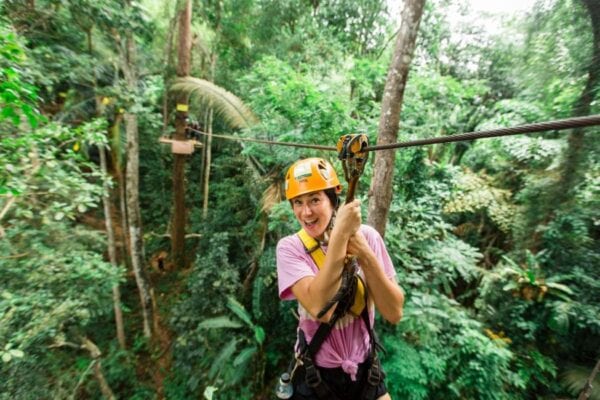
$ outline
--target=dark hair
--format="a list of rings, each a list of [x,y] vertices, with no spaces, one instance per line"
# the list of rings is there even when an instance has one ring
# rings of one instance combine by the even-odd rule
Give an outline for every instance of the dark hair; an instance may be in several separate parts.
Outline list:
[[[337,194],[335,190],[335,188],[331,188],[323,190],[326,196],[327,196],[332,206],[333,206],[334,210],[337,210],[340,204],[339,196]],[[293,209],[293,204],[291,199],[290,198],[289,202]]]
[[[329,199],[334,209],[338,208],[340,204],[339,197],[336,192],[334,188],[330,188],[325,190],[326,195]]]

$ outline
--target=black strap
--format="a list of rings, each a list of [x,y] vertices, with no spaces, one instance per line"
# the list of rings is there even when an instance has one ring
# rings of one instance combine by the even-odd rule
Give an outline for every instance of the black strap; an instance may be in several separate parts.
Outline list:
[[[354,283],[353,290],[347,290],[344,296],[340,297],[337,305],[330,320],[326,323],[320,323],[320,324],[308,347],[309,353],[314,360],[322,344],[328,336],[338,320],[346,314],[354,302],[356,287],[356,279],[351,279]],[[365,305],[367,298],[367,293],[365,290]],[[366,305],[363,311],[363,314],[368,308]],[[370,324],[367,326],[370,331]],[[358,279],[361,278],[357,275]]]
[[[299,328],[299,340],[300,350],[303,355],[306,382],[315,392],[320,399],[339,400],[327,385],[321,378],[320,373],[313,361],[321,347],[333,328],[336,322],[350,310],[354,301],[358,279],[363,280],[358,274],[353,273],[350,277],[346,276],[346,282],[342,279],[342,284],[335,298],[338,303],[329,322],[320,324],[310,343],[307,343],[304,332]],[[367,290],[365,290],[365,307],[361,313],[361,317],[365,323],[370,339],[370,349],[368,359],[369,370],[367,371],[366,384],[361,395],[361,399],[368,400],[374,400],[377,388],[383,377],[380,361],[377,355],[377,350],[382,348],[370,323]]]
[[[319,399],[328,400],[340,400],[331,389],[327,383],[322,380],[320,372],[313,361],[315,355],[311,353],[311,345],[318,344],[319,347],[330,332],[331,328],[328,324],[321,324],[310,345],[307,344],[304,332],[300,328],[298,333],[300,350],[305,374],[304,379],[307,384],[315,393]]]
[[[358,288],[358,274],[355,273],[356,269],[356,259],[352,259],[352,265],[344,265],[344,269],[342,271],[342,282],[340,283],[340,287],[332,299],[327,302],[321,311],[317,314],[317,318],[320,318],[324,315],[337,303],[338,303],[336,310],[340,309],[344,314],[349,311],[354,303],[354,297]],[[344,299],[352,300],[350,301],[341,301]],[[365,302],[365,309],[367,306]]]

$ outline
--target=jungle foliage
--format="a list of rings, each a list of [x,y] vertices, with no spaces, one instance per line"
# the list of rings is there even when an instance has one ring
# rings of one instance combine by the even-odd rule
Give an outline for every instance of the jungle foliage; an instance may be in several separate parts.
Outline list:
[[[341,170],[334,153],[212,138],[212,163],[206,163],[206,137],[190,130],[189,135],[205,145],[186,159],[187,266],[176,270],[169,261],[173,154],[158,137],[172,135],[175,117],[172,87],[175,76],[178,2],[100,0],[73,2],[55,0],[0,2],[0,333],[0,399],[96,399],[107,397],[138,399],[266,399],[291,358],[295,334],[294,304],[278,300],[274,250],[278,239],[299,229],[282,194],[283,172],[297,157],[326,156]],[[376,322],[386,352],[382,356],[392,399],[553,399],[577,397],[600,355],[600,130],[596,127],[580,132],[553,132],[399,150],[396,155],[393,196],[385,239],[406,298],[404,319],[397,326]],[[387,1],[224,0],[193,3],[192,75],[240,98],[256,120],[243,129],[231,129],[232,112],[205,101],[205,92],[191,97],[190,122],[202,130],[260,139],[333,145],[342,133],[365,133],[374,144],[398,13]],[[537,1],[531,11],[510,17],[478,15],[462,0],[427,1],[404,99],[399,140],[416,139],[576,116],[589,86],[599,39],[590,10],[600,7],[598,0]],[[146,266],[154,297],[156,336],[144,338],[139,296],[128,259],[129,245],[121,206],[125,157],[124,111],[137,115],[140,135],[140,198]],[[129,34],[136,40],[139,77],[136,88],[127,87],[122,39]],[[127,348],[120,347],[115,334],[112,289],[121,284]],[[115,222],[119,266],[108,263],[105,218]],[[367,190],[372,171],[369,163],[357,190],[366,214]],[[592,81],[590,114],[600,113],[600,82]],[[204,169],[211,168],[207,215],[202,212]],[[108,175],[99,168],[100,148],[109,150]],[[100,202],[107,189],[111,197],[111,214],[105,215]],[[600,399],[599,377],[591,399]],[[216,108],[214,122],[207,116],[210,107]],[[195,80],[199,92],[208,85]]]

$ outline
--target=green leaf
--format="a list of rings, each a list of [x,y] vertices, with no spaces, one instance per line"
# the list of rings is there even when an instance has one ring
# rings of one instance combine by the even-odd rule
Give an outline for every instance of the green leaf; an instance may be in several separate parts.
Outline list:
[[[213,398],[214,393],[219,389],[213,386],[207,386],[203,394],[204,398],[207,400],[212,400]]]
[[[255,326],[254,329],[255,337],[258,343],[262,345],[264,341],[265,337],[265,333],[264,329],[260,326]]]
[[[9,351],[11,356],[17,358],[22,358],[24,356],[24,352],[20,350],[16,349],[13,349]]]
[[[192,77],[186,77],[182,78],[178,78],[171,87],[171,90],[186,93],[190,96],[195,95],[215,110],[216,113],[220,114],[229,125],[235,128],[247,128],[257,123],[257,118],[241,99],[219,86],[211,82],[205,80]]]
[[[2,354],[2,359],[4,363],[7,363],[11,361],[12,357],[10,353],[8,352],[6,352]]]
[[[237,321],[232,321],[229,317],[225,316],[220,316],[204,320],[198,324],[198,328],[203,329],[211,329],[232,328],[238,328],[244,326]]]
[[[554,282],[546,282],[546,285],[550,288],[556,290],[561,291],[570,295],[574,295],[574,292],[566,285]]]
[[[214,379],[217,374],[222,370],[222,368],[228,360],[230,360],[236,349],[238,341],[236,338],[233,338],[222,350],[216,358],[213,363],[210,369],[208,374],[211,379]]]
[[[228,308],[233,312],[249,326],[254,327],[250,314],[246,311],[242,304],[238,302],[234,297],[228,297]]]
[[[241,365],[245,365],[252,356],[257,353],[257,349],[255,346],[251,346],[246,348],[242,350],[234,360],[233,365],[237,367]]]

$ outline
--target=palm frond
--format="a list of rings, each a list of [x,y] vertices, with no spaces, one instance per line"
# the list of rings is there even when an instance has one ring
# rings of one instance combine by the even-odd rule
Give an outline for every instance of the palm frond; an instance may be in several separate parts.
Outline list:
[[[279,203],[282,199],[282,192],[280,182],[274,182],[264,191],[261,200],[262,205],[261,206],[261,211],[268,215],[274,205]]]
[[[585,367],[578,365],[570,365],[561,376],[561,384],[569,390],[574,395],[579,394],[583,389],[590,375],[591,370]],[[592,384],[593,388],[589,400],[600,400],[600,375],[597,375]]]
[[[181,78],[177,78],[171,87],[171,91],[187,93],[190,97],[195,96],[203,103],[213,108],[216,114],[223,118],[224,121],[234,128],[247,128],[257,123],[258,119],[254,115],[250,109],[236,96],[223,88],[218,86],[211,82],[202,79],[191,77],[185,77]]]

